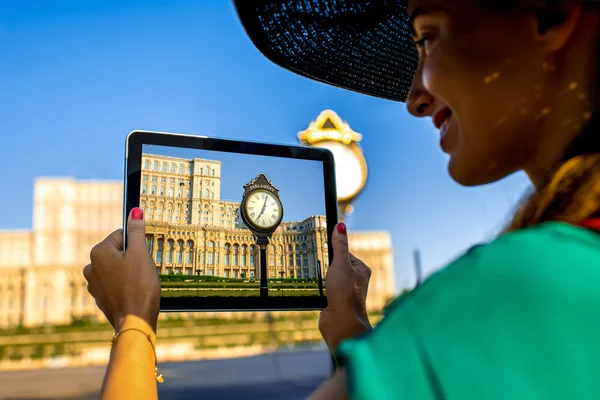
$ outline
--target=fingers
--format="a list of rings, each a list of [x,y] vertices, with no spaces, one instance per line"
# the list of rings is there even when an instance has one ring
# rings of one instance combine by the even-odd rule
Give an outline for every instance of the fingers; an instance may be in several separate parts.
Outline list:
[[[358,270],[362,271],[367,279],[368,280],[370,279],[372,272],[371,268],[365,264],[362,260],[355,256],[354,254],[350,253],[350,259],[353,267]]]
[[[146,232],[145,225],[143,217],[143,211],[139,208],[134,208],[130,213],[127,225],[127,233],[128,247],[138,247],[147,246],[146,239]]]
[[[350,264],[350,255],[348,245],[348,239],[347,235],[346,226],[344,223],[338,223],[335,228],[332,237],[332,244],[334,255],[334,264],[341,261],[344,264]]]
[[[83,274],[85,278],[88,283],[91,281],[92,271],[92,264],[89,264],[85,266],[83,270]],[[89,283],[88,285],[88,291],[89,289]]]

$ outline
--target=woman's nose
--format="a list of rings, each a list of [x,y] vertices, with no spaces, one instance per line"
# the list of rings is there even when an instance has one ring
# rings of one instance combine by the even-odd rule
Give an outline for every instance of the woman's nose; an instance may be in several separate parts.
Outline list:
[[[433,111],[435,98],[425,89],[422,83],[421,74],[419,70],[415,76],[406,102],[408,111],[414,116],[421,117],[431,115]]]

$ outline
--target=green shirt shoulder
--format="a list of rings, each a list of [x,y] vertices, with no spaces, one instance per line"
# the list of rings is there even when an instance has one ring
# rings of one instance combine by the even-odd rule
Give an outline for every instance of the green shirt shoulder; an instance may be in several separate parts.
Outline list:
[[[531,399],[600,398],[600,341],[597,337],[600,326],[600,235],[579,227],[553,222],[502,236],[489,244],[474,248],[442,270],[436,273],[415,290],[399,299],[389,307],[386,317],[369,334],[342,343],[337,354],[340,363],[348,369],[349,389],[353,399]]]

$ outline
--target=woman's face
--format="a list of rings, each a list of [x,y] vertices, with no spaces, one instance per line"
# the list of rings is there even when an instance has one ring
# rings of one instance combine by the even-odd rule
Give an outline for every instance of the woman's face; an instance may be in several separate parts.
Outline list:
[[[449,173],[460,184],[471,186],[493,182],[526,167],[539,150],[542,137],[551,110],[547,100],[558,87],[552,77],[552,66],[548,62],[547,51],[540,40],[534,16],[497,14],[485,11],[481,5],[486,0],[411,0],[409,12],[414,16],[413,26],[421,61],[407,103],[410,112],[419,116],[431,116],[434,124],[440,129],[440,146],[450,156]]]

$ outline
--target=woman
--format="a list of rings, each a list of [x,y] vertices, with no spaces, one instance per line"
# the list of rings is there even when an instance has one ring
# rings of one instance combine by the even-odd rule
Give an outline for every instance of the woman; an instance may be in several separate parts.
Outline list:
[[[322,314],[318,326],[339,363],[339,369],[312,397],[316,399],[415,399],[600,398],[600,342],[595,338],[600,322],[600,243],[598,214],[600,207],[600,135],[597,131],[600,7],[595,1],[557,0],[420,0],[398,1],[238,0],[235,7],[251,40],[266,57],[283,67],[313,79],[374,96],[405,102],[415,117],[430,117],[440,132],[440,147],[450,156],[448,171],[455,181],[468,187],[490,183],[524,170],[533,184],[534,192],[527,197],[503,233],[493,242],[472,249],[391,306],[385,318],[372,330],[364,309],[369,269],[348,253],[345,228],[341,223],[333,237],[334,261],[327,275],[329,306]],[[129,224],[132,245],[123,256],[121,233],[115,233],[92,251],[92,262],[84,271],[92,293],[118,333],[131,326],[153,333],[158,313],[159,288],[153,263],[146,251],[141,213],[135,209]],[[127,333],[116,341],[103,388],[106,398],[155,398],[152,348],[140,333]],[[110,271],[120,271],[118,280]]]

